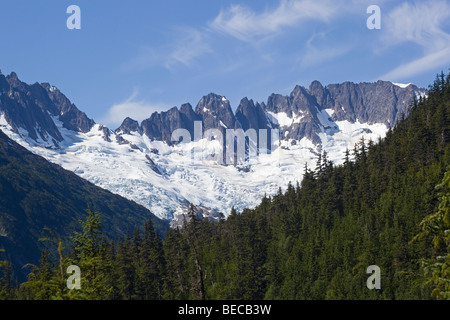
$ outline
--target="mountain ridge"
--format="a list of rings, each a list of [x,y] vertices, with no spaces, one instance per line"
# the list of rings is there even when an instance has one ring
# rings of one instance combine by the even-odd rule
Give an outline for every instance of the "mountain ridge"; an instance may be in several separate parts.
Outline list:
[[[58,89],[48,84],[30,86],[20,82],[15,76],[8,78],[0,74],[0,127],[13,139],[30,150],[92,182],[97,185],[141,204],[161,218],[172,221],[182,221],[175,217],[187,211],[189,202],[196,205],[214,219],[220,219],[221,214],[227,216],[234,205],[237,210],[255,206],[261,196],[276,194],[280,187],[285,188],[291,179],[301,180],[303,165],[314,165],[318,156],[325,150],[332,161],[341,162],[346,148],[351,149],[359,139],[374,140],[382,138],[402,114],[408,112],[409,102],[427,93],[414,85],[402,86],[384,81],[356,84],[349,82],[324,86],[318,81],[312,82],[308,88],[297,85],[289,95],[272,94],[266,102],[255,102],[251,99],[243,98],[234,112],[225,96],[211,93],[201,98],[195,108],[189,103],[161,112],[155,112],[141,123],[129,117],[114,131],[90,119],[64,96]],[[245,153],[242,157],[226,155],[229,130],[237,141],[243,137]],[[172,141],[172,134],[178,129],[183,129],[190,137],[189,141]],[[54,124],[47,127],[28,108]],[[249,151],[253,138],[257,148],[255,158]],[[19,111],[14,119],[12,110],[24,109],[22,120]]]
[[[297,85],[288,96],[273,93],[268,98],[267,102],[255,102],[247,97],[242,98],[234,113],[226,97],[213,93],[202,97],[194,110],[189,103],[182,105],[185,109],[175,107],[163,112],[155,112],[139,125],[140,131],[144,131],[151,139],[162,140],[170,144],[172,139],[166,132],[173,132],[174,127],[186,129],[193,135],[193,121],[202,121],[204,131],[213,128],[243,129],[245,131],[251,128],[256,129],[270,129],[278,126],[267,113],[276,114],[285,113],[288,118],[294,118],[294,125],[285,138],[297,139],[306,136],[316,144],[320,144],[320,139],[316,136],[321,131],[317,124],[321,124],[317,114],[324,110],[330,109],[333,113],[330,117],[333,121],[360,121],[364,123],[384,123],[390,128],[400,119],[402,114],[407,114],[409,106],[416,97],[426,95],[426,90],[411,84],[403,87],[388,81],[364,82],[356,84],[348,81],[341,84],[331,84],[324,86],[315,79],[308,88]],[[119,128],[126,128],[125,132],[131,132],[125,119]],[[153,130],[141,130],[153,126],[159,129]],[[381,91],[381,93],[374,95],[372,91]],[[182,115],[188,114],[190,115],[182,120]],[[379,110],[378,106],[389,106]],[[137,129],[134,122],[133,129]],[[166,126],[162,118],[166,120]],[[301,121],[300,117],[306,120]]]
[[[330,118],[334,121],[360,121],[364,123],[384,123],[390,128],[401,118],[401,114],[407,114],[409,105],[414,97],[426,94],[426,90],[411,84],[404,86],[385,81],[353,83],[348,81],[340,84],[329,84],[325,86],[315,79],[308,88],[297,85],[288,96],[272,93],[266,102],[255,102],[247,97],[242,98],[234,113],[228,100],[223,96],[213,93],[203,96],[194,109],[189,102],[162,112],[154,112],[140,123],[130,117],[126,117],[118,128],[110,131],[118,134],[136,132],[147,135],[150,139],[161,140],[171,145],[171,133],[178,128],[187,129],[193,137],[193,121],[202,121],[203,131],[216,128],[241,129],[268,129],[285,126],[269,115],[283,113],[289,118],[294,118],[291,129],[283,138],[299,140],[305,136],[316,144],[321,144],[317,135],[320,131],[320,121],[317,115],[324,110],[331,110]],[[50,135],[56,148],[62,140],[62,136],[52,121],[51,116],[57,117],[67,129],[77,132],[88,133],[96,123],[80,110],[58,89],[48,83],[36,83],[31,86],[20,81],[16,73],[12,73],[6,77],[0,73],[0,92],[2,93],[0,103],[5,119],[17,133],[19,127],[26,129],[31,138],[35,140],[41,139],[47,141]],[[25,115],[18,115],[13,109],[26,104]],[[26,96],[38,97],[33,101],[27,100]],[[40,102],[37,106],[34,102]]]

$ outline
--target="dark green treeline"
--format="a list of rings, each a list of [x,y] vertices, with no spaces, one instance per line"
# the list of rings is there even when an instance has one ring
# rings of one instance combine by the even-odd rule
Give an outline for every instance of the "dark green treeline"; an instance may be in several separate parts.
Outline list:
[[[344,165],[335,166],[329,161],[325,152],[319,158],[315,168],[306,168],[302,182],[290,184],[285,192],[263,199],[258,207],[238,213],[233,209],[227,220],[216,222],[196,219],[192,206],[183,228],[169,230],[163,242],[149,223],[116,242],[103,238],[97,213],[89,211],[88,219],[83,222],[83,233],[73,236],[73,247],[63,251],[61,241],[52,236],[59,259],[50,261],[48,252],[43,252],[40,266],[34,266],[26,283],[16,286],[9,280],[6,263],[0,285],[0,299],[273,299],[448,299],[449,258],[449,231],[450,176],[444,176],[450,163],[450,84],[450,75],[439,74],[430,88],[428,98],[421,98],[412,105],[409,116],[403,119],[380,141],[361,141],[345,154]],[[72,264],[81,267],[81,290],[68,290],[66,268]],[[381,290],[369,290],[365,284],[369,276],[366,271],[371,264],[381,268]]]

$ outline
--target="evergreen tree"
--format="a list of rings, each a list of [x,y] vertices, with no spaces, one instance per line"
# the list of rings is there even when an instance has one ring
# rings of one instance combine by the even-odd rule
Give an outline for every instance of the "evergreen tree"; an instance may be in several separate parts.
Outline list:
[[[198,219],[195,212],[195,207],[191,203],[187,214],[189,218],[189,222],[184,225],[186,232],[187,240],[189,244],[194,264],[194,274],[192,280],[193,284],[193,288],[197,293],[198,299],[205,300],[206,298],[204,282],[204,272],[200,258],[200,253],[198,247],[198,240],[200,235],[200,231],[201,223]]]
[[[314,173],[305,166],[302,182],[295,187],[291,182],[284,193],[281,189],[272,197],[265,196],[255,209],[244,209],[239,215],[233,206],[227,219],[215,223],[197,217],[195,207],[191,204],[183,227],[168,230],[164,241],[157,235],[150,221],[145,225],[143,235],[139,228],[117,243],[102,237],[99,215],[91,211],[82,226],[82,232],[75,235],[73,256],[63,256],[61,243],[57,241],[60,262],[52,263],[44,250],[39,268],[34,266],[28,281],[21,286],[19,296],[29,299],[252,299],[449,299],[449,242],[450,156],[448,114],[450,110],[450,74],[445,77],[441,73],[430,88],[429,96],[415,101],[408,116],[400,120],[394,128],[388,130],[386,137],[376,143],[360,140],[351,152],[346,150],[343,164],[336,166],[329,161],[326,152],[320,153]],[[66,267],[67,263],[80,265],[82,272],[82,290],[74,291],[61,290],[61,266]],[[366,268],[374,263],[382,269],[382,290],[367,290],[365,283],[367,279]],[[423,270],[427,277],[423,286]],[[422,269],[416,261],[421,261]]]
[[[101,272],[103,268],[102,255],[101,248],[103,236],[99,213],[88,208],[86,220],[81,222],[82,232],[76,232],[73,238],[74,250],[75,257],[72,261],[68,262],[79,267],[81,271],[81,290],[70,290],[68,293],[68,298],[73,299],[90,299],[94,300],[108,298],[110,289],[104,285],[105,274]]]
[[[430,237],[433,245],[433,255],[431,259],[421,259],[422,268],[428,277],[427,284],[431,284],[434,288],[432,295],[438,299],[450,300],[450,165],[442,181],[437,187],[440,191],[440,203],[437,212],[425,217],[420,224],[421,232],[413,239],[421,239],[425,237]]]

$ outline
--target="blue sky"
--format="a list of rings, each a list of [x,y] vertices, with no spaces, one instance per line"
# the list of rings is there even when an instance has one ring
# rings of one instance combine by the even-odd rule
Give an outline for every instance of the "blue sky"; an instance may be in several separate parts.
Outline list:
[[[251,0],[247,1],[175,0],[158,1],[140,0],[121,1],[117,0],[0,0],[0,68],[5,75],[15,70],[21,80],[28,83],[48,82],[58,87],[79,108],[96,121],[115,129],[127,115],[141,121],[155,111],[161,111],[188,102],[195,106],[202,96],[211,92],[226,96],[234,109],[245,96],[259,102],[265,101],[271,93],[289,94],[297,84],[307,87],[314,80],[319,80],[323,85],[345,81],[370,82],[380,79],[404,83],[414,83],[425,88],[433,81],[435,74],[450,67],[450,1],[440,0],[424,1],[366,0]],[[81,30],[70,30],[66,27],[67,7],[74,4],[81,8]],[[369,5],[378,5],[381,10],[381,29],[369,30],[366,25]]]

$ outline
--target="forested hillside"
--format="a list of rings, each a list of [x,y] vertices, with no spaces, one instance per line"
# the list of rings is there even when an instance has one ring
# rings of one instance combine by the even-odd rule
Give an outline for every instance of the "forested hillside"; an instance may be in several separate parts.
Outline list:
[[[182,229],[169,230],[163,243],[150,223],[117,243],[103,238],[96,213],[92,212],[83,225],[85,232],[74,236],[74,252],[61,255],[61,262],[49,263],[44,252],[41,265],[30,274],[29,281],[14,289],[5,277],[3,281],[3,298],[49,299],[53,298],[146,299],[417,299],[448,298],[448,289],[449,237],[449,176],[444,176],[450,165],[450,75],[440,74],[430,88],[428,97],[415,102],[408,117],[401,119],[382,141],[360,141],[353,150],[347,150],[344,165],[336,166],[328,160],[326,152],[320,156],[315,168],[306,168],[303,180],[298,184],[294,177],[291,185],[274,197],[265,197],[257,208],[239,213],[234,211],[227,219],[217,222],[196,219],[191,207],[189,218]],[[68,290],[63,282],[60,270],[70,264],[79,265],[84,276],[81,290]],[[381,268],[381,290],[370,290],[366,287],[367,269],[372,264]]]
[[[43,228],[48,227],[68,245],[68,241],[75,231],[80,231],[79,221],[84,219],[89,206],[102,213],[103,232],[109,237],[116,238],[125,234],[137,224],[142,224],[151,218],[158,232],[163,235],[168,224],[155,216],[147,209],[129,200],[98,187],[79,177],[75,174],[30,152],[7,136],[0,129],[0,248],[5,252],[0,252],[0,260],[7,260],[11,267],[11,277],[13,282],[26,280],[26,276],[30,269],[22,267],[29,263],[37,264],[41,251],[48,243],[38,241],[39,238],[48,237],[49,233]]]

